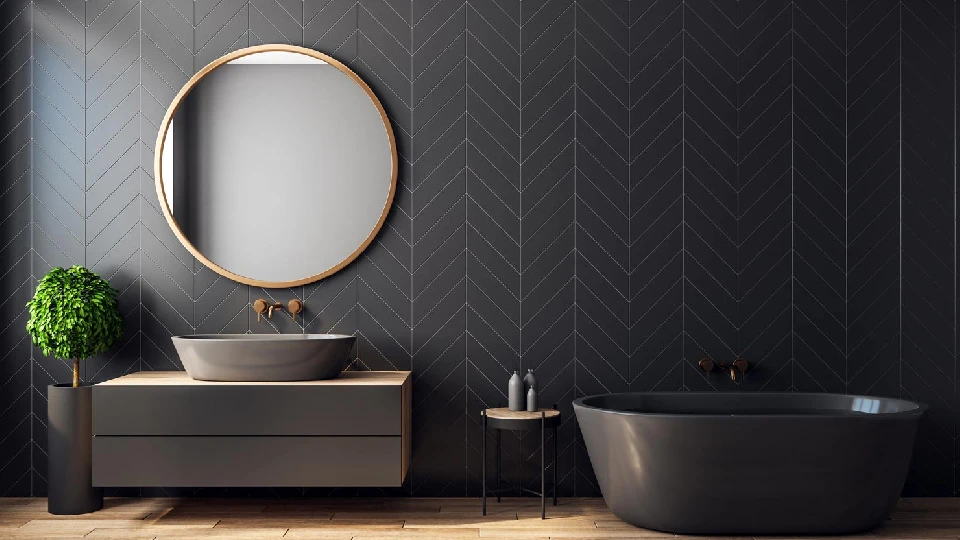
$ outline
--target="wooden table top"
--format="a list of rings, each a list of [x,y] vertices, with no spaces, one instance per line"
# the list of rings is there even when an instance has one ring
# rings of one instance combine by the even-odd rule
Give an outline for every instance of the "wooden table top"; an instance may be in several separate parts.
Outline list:
[[[141,371],[99,383],[98,385],[113,386],[167,386],[184,385],[191,386],[214,385],[254,385],[269,386],[278,385],[315,386],[319,385],[338,386],[346,385],[373,386],[402,386],[411,375],[411,371],[343,371],[339,377],[333,379],[312,381],[245,382],[227,382],[201,381],[193,379],[183,371]]]
[[[541,420],[541,412],[545,412],[545,418],[551,418],[560,416],[560,412],[556,409],[544,408],[540,408],[537,412],[521,411],[513,411],[504,407],[499,408],[489,408],[484,411],[487,417],[491,418],[509,420]]]

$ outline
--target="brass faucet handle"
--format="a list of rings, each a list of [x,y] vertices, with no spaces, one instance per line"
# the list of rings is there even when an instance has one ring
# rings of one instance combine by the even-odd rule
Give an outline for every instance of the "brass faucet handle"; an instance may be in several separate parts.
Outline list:
[[[729,367],[731,380],[738,383],[738,373],[740,374],[739,378],[742,383],[743,380],[743,375],[747,370],[749,366],[748,362],[741,358],[737,358]]]
[[[715,369],[715,364],[713,360],[707,357],[701,359],[698,364],[700,368],[707,372],[711,372]]]
[[[295,322],[296,320],[296,315],[302,312],[304,307],[302,301],[298,299],[293,299],[288,302],[287,306],[287,310],[292,317]]]
[[[258,317],[258,322],[260,322],[262,315],[268,311],[269,305],[267,301],[263,299],[257,299],[253,304],[253,310],[257,313]]]

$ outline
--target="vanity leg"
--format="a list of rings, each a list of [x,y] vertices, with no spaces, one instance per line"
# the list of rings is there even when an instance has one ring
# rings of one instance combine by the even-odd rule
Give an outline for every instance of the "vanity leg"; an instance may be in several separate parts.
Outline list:
[[[482,414],[483,417],[482,422],[482,493],[482,515],[486,516],[486,449],[487,417],[485,411]]]
[[[557,483],[558,454],[557,427],[553,427],[553,432],[553,501],[553,505],[558,506]]]
[[[501,495],[500,491],[501,487],[501,470],[502,460],[501,456],[502,452],[501,445],[501,431],[498,427],[497,432],[497,478],[496,482],[497,490],[497,502],[499,503],[501,500]]]

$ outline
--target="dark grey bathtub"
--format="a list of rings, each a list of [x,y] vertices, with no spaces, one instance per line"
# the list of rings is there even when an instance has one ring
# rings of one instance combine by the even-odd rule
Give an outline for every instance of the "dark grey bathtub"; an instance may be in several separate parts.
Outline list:
[[[839,534],[871,529],[884,522],[900,495],[908,469],[917,428],[925,406],[897,399],[829,394],[775,393],[628,393],[583,397],[572,402],[604,499],[615,515],[635,526],[683,534]]]

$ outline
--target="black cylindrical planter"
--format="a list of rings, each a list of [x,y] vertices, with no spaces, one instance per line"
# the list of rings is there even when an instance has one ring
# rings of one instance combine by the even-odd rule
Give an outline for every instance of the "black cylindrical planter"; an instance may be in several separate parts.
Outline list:
[[[48,386],[48,510],[51,514],[70,515],[89,513],[101,509],[103,504],[102,489],[92,487],[92,386],[73,387],[69,384],[57,384]]]

